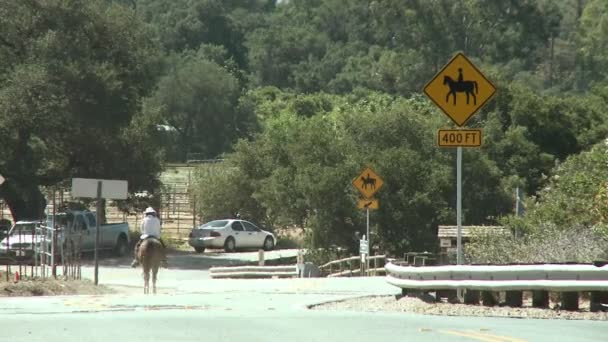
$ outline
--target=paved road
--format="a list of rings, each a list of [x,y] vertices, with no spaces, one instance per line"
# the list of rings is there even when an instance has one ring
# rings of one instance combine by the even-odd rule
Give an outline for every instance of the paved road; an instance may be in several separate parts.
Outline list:
[[[159,290],[164,291],[179,289],[186,292],[190,288],[198,288],[200,280],[210,279],[208,270],[214,266],[223,266],[240,265],[258,261],[258,252],[224,253],[215,252],[199,254],[191,252],[172,252],[168,256],[169,269],[161,269],[158,276],[159,280],[157,284]],[[99,283],[106,285],[115,285],[141,288],[143,281],[141,274],[141,268],[134,270],[130,267],[132,257],[117,258],[104,256],[100,260]],[[265,252],[265,260],[270,261],[292,259],[298,254],[296,249]],[[82,273],[84,278],[94,279],[94,265],[90,255],[83,261]]]
[[[118,294],[101,296],[67,296],[0,299],[0,341],[63,341],[196,341],[259,341],[263,342],[326,341],[338,342],[369,341],[475,341],[498,342],[543,341],[607,341],[608,322],[588,321],[539,320],[496,318],[427,316],[405,313],[393,313],[308,310],[308,305],[368,295],[396,295],[399,290],[387,284],[382,277],[363,278],[274,279],[264,280],[210,280],[205,269],[197,270],[187,267],[160,271],[159,278],[160,293],[154,297],[141,294],[141,273],[123,265],[101,266],[100,281],[122,292]],[[92,276],[92,267],[84,267],[83,274],[88,277]]]
[[[214,290],[208,293],[170,294],[153,296],[131,295],[19,298],[3,299],[0,311],[0,341],[151,341],[259,341],[263,342],[294,341],[375,341],[488,341],[492,342],[549,341],[603,341],[608,331],[608,323],[593,321],[568,321],[426,316],[406,313],[391,313],[311,311],[305,307],[309,304],[351,297],[357,288],[355,281],[343,281],[337,286],[332,279],[310,283],[306,280],[294,281],[295,292],[290,292],[286,284],[277,287],[274,280],[266,280],[268,288],[259,283],[239,289],[235,286],[227,291]],[[371,278],[360,286],[376,289],[368,292],[383,293],[383,280]],[[349,288],[345,293],[336,292],[337,287]],[[316,293],[303,292],[306,287],[314,289]]]

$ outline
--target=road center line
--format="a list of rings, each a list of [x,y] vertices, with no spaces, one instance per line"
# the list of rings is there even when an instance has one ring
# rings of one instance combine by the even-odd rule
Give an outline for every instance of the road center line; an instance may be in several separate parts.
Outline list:
[[[481,333],[469,331],[445,330],[439,330],[440,333],[455,335],[469,338],[475,340],[487,342],[525,342],[524,340],[503,336],[488,334]]]

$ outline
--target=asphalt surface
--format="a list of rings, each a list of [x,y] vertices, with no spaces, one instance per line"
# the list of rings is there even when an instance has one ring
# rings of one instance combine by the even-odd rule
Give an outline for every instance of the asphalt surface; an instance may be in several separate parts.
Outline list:
[[[205,266],[198,270],[188,267],[161,270],[159,274],[159,295],[142,295],[141,271],[131,269],[122,262],[118,265],[100,267],[100,282],[121,292],[116,294],[99,296],[73,296],[10,298],[0,298],[0,341],[170,341],[259,341],[263,342],[324,341],[340,342],[367,341],[488,341],[492,342],[551,341],[608,341],[608,322],[465,317],[428,316],[406,313],[363,312],[310,310],[308,305],[369,295],[397,295],[400,290],[387,284],[383,277],[244,280],[209,279]],[[84,267],[83,275],[88,278],[92,275],[92,267]],[[196,255],[193,262],[215,262]]]

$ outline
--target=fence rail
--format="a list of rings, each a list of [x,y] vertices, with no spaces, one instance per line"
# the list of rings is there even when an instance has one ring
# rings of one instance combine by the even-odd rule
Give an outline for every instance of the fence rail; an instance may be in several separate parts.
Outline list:
[[[378,255],[374,256],[370,256],[366,258],[366,262],[361,262],[361,256],[353,256],[337,260],[331,261],[319,267],[321,272],[327,275],[327,277],[359,276],[363,275],[374,276],[384,272],[384,265],[386,261],[386,255]],[[334,270],[338,270],[335,273]]]
[[[0,264],[6,265],[6,279],[9,280],[9,275],[13,273],[13,268],[20,277],[37,277],[46,278],[51,276],[55,277],[59,276],[72,279],[81,279],[80,247],[82,240],[82,233],[67,233],[66,237],[60,236],[65,232],[43,225],[38,225],[31,230],[31,236],[28,232],[29,241],[22,241],[24,235],[20,234],[12,239],[18,245],[11,245],[10,235],[6,242],[6,254],[0,258]],[[59,265],[60,266],[61,274],[57,270]],[[68,240],[71,243],[63,243]]]

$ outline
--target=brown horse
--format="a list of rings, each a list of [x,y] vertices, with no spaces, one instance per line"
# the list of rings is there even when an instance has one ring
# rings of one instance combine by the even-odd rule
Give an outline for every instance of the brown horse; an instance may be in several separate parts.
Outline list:
[[[150,271],[152,271],[152,288],[153,294],[156,294],[156,280],[159,267],[163,258],[163,248],[159,240],[155,238],[146,238],[141,244],[138,250],[137,257],[143,268],[144,282],[144,294],[149,294],[149,289]]]

